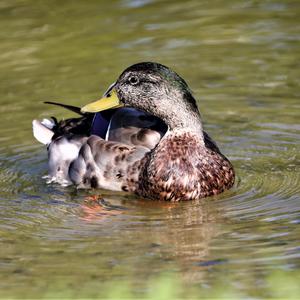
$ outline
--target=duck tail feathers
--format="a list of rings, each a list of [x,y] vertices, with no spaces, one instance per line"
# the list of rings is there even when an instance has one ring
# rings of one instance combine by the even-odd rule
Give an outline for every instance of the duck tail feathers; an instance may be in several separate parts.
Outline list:
[[[33,132],[34,137],[41,143],[45,145],[49,145],[51,143],[54,133],[52,130],[52,129],[54,126],[55,125],[53,121],[46,119],[42,120],[44,121],[33,120],[32,122]]]
[[[81,112],[81,108],[79,107],[74,106],[61,103],[49,101],[46,101],[43,103],[48,104],[59,106],[76,113],[83,116],[84,114],[85,116],[85,114]]]

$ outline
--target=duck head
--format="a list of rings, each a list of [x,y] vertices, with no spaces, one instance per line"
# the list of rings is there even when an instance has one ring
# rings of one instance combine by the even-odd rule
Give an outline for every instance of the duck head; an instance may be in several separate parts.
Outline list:
[[[97,112],[111,108],[126,106],[135,108],[147,112],[160,118],[168,125],[169,130],[184,129],[195,131],[202,134],[202,127],[200,115],[196,102],[186,82],[176,73],[167,67],[158,63],[148,62],[135,64],[124,70],[115,83],[114,82],[100,100],[88,104],[81,109],[82,112]]]

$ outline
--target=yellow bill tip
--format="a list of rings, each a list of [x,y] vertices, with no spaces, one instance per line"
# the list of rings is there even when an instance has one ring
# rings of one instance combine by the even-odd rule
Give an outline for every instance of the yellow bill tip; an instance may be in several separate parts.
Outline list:
[[[113,90],[115,89],[111,90],[109,94],[105,95],[104,97],[98,100],[88,104],[82,107],[81,110],[82,113],[94,113],[106,110],[108,109],[122,107],[123,105],[120,101],[115,90]]]

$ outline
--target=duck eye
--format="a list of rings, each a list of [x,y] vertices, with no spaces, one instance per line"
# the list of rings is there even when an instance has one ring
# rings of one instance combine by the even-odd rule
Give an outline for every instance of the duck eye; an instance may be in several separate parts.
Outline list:
[[[138,77],[134,76],[131,76],[131,78],[130,76],[128,80],[130,84],[134,85],[138,84],[139,80]]]

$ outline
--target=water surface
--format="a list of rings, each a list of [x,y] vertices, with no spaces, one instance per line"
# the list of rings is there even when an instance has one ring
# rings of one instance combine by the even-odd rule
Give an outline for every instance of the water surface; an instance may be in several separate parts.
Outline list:
[[[188,285],[199,285],[209,289],[217,279],[231,277],[230,284],[247,296],[254,297],[265,296],[266,276],[278,269],[288,272],[299,267],[300,179],[299,164],[300,112],[299,90],[300,66],[299,1],[217,1],[162,1],[140,0],[108,1],[4,1],[0,2],[0,92],[0,190],[0,297],[39,297],[52,290],[79,290],[86,287],[89,297],[106,282],[132,280],[137,294],[143,295],[145,281],[165,272],[175,274]],[[31,119],[54,116],[67,118],[74,115],[59,108],[45,106],[42,101],[61,101],[80,106],[100,96],[126,67],[137,61],[159,61],[171,67],[184,77],[193,90],[199,105],[206,129],[233,163],[237,174],[237,181],[234,188],[216,197],[185,203],[160,203],[142,200],[129,194],[104,191],[78,191],[72,187],[65,188],[55,185],[47,185],[42,176],[47,173],[46,151],[31,135]],[[102,201],[91,201],[96,193]]]

